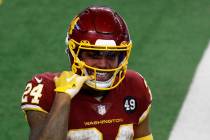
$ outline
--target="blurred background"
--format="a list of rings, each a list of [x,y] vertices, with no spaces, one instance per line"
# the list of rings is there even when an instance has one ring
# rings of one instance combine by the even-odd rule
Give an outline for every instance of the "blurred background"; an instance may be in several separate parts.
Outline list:
[[[167,140],[185,96],[187,92],[197,65],[207,45],[210,38],[210,0],[150,0],[114,0],[98,1],[90,0],[39,0],[35,1],[23,0],[0,0],[0,97],[0,140],[24,140],[28,139],[29,128],[27,124],[23,113],[20,108],[21,97],[27,81],[35,74],[49,71],[53,72],[66,70],[70,67],[64,51],[66,46],[64,42],[67,28],[71,20],[78,12],[91,5],[103,5],[111,7],[120,13],[124,18],[128,25],[132,40],[134,45],[128,67],[141,73],[145,78],[150,86],[153,93],[153,103],[151,115],[151,124],[153,133],[155,140]]]

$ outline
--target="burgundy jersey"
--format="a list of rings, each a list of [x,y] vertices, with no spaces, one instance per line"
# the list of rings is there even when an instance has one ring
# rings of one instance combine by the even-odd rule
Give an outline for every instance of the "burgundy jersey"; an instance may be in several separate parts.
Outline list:
[[[118,139],[129,140],[133,138],[134,134],[133,128],[141,122],[147,115],[149,111],[151,104],[152,98],[150,90],[142,76],[136,72],[128,70],[124,79],[119,86],[112,90],[107,94],[99,101],[94,97],[90,96],[90,92],[83,89],[72,99],[71,103],[71,107],[69,118],[69,124],[68,139],[75,140],[84,140],[88,139],[95,140],[113,140]],[[56,93],[54,91],[55,88],[54,77],[59,74],[55,73],[44,73],[35,76],[32,80],[28,82],[22,98],[22,102],[21,107],[24,111],[29,110],[33,110],[45,112],[49,112],[50,110]]]

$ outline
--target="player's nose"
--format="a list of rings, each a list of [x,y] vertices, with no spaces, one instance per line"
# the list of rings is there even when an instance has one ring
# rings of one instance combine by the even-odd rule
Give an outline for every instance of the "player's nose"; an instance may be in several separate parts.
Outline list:
[[[97,60],[97,67],[101,69],[108,69],[109,67],[109,60],[108,62],[107,58],[104,57]]]

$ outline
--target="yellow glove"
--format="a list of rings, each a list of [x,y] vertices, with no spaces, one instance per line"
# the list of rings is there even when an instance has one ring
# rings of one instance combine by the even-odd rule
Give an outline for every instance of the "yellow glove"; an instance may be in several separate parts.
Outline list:
[[[57,88],[53,91],[65,93],[69,95],[72,98],[78,93],[82,86],[85,81],[91,78],[90,76],[80,76],[70,71],[64,71],[64,73],[63,71],[59,77],[55,77],[54,79],[56,87]]]

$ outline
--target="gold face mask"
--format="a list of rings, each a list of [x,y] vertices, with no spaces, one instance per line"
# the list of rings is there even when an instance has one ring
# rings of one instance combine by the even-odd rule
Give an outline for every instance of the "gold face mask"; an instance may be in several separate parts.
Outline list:
[[[108,7],[92,6],[85,9],[78,14],[71,22],[68,28],[66,40],[66,44],[68,45],[68,53],[70,57],[72,71],[80,75],[93,75],[94,79],[86,81],[86,85],[92,88],[99,90],[108,90],[112,89],[116,87],[121,83],[125,76],[127,68],[128,60],[132,46],[132,44],[126,22],[124,20],[117,12],[112,9]],[[114,55],[119,53],[118,63],[112,67],[107,67],[97,66],[101,61],[100,57],[103,57],[104,61],[106,57],[111,58],[116,56]],[[95,53],[97,57],[93,62],[96,60],[100,60],[96,65],[91,65],[94,63],[88,63],[86,58],[81,59],[81,54],[85,51],[95,51],[98,53]],[[102,64],[110,64],[112,61],[106,61],[107,62]]]
[[[123,42],[119,45],[118,46],[112,43],[110,43],[110,40],[103,40],[102,39],[103,43],[96,43],[96,45],[93,45],[88,42],[89,41],[83,40],[80,42],[76,42],[75,40],[71,39],[68,42],[68,48],[70,52],[70,54],[73,60],[71,60],[72,62],[72,70],[73,72],[83,76],[86,75],[93,75],[94,79],[86,81],[86,85],[97,90],[108,90],[112,89],[116,87],[121,83],[125,76],[127,68],[128,60],[132,46],[132,42]],[[94,67],[87,64],[82,60],[80,56],[83,51],[92,51],[94,55],[97,54],[94,52],[98,52],[96,53],[100,54],[94,57],[100,57],[100,55],[106,55],[104,56],[107,57],[111,57],[109,58],[115,57],[115,54],[117,54],[119,61],[118,66],[114,68],[106,68],[106,69]],[[105,80],[97,80],[100,78],[97,78],[104,75],[108,75],[109,78]],[[110,44],[112,45],[107,45]]]

